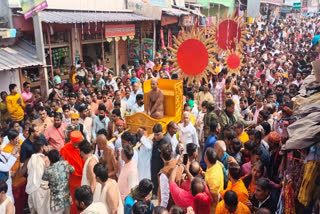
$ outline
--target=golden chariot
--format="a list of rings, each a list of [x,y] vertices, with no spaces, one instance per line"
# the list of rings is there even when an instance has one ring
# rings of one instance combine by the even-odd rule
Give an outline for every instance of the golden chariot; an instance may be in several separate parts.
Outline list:
[[[163,129],[163,133],[165,133],[167,128],[168,123],[172,121],[179,123],[181,120],[183,105],[183,82],[180,80],[176,80],[158,79],[158,88],[162,90],[164,95],[164,117],[161,119],[156,119],[152,118],[144,112],[138,112],[133,115],[129,115],[125,116],[126,123],[128,127],[132,133],[136,132],[138,128],[144,127],[149,135],[153,133],[152,129],[154,125],[158,123],[162,125]],[[144,81],[144,107],[146,111],[147,105],[147,95],[151,90],[151,80]]]

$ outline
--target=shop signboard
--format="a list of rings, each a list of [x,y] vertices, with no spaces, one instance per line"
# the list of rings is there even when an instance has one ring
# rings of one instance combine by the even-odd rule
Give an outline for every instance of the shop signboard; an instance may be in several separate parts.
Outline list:
[[[295,2],[297,3],[293,3],[293,8],[294,10],[298,10],[301,9],[301,2]]]
[[[135,34],[135,25],[133,24],[129,24],[127,25],[106,25],[105,28],[105,37],[107,38],[112,37],[129,36],[134,36]]]
[[[21,5],[23,14],[24,14],[24,18],[27,19],[34,15],[34,14],[43,10],[48,7],[47,1],[45,0],[20,0]]]
[[[149,58],[152,62],[153,60],[153,39],[147,38],[143,38],[142,42],[143,54],[145,56],[149,56]]]
[[[294,3],[301,3],[301,0],[285,0],[285,5],[292,6],[293,6]]]
[[[139,62],[140,56],[140,44],[139,39],[134,39],[132,40],[128,40],[128,61],[134,64],[138,62]]]

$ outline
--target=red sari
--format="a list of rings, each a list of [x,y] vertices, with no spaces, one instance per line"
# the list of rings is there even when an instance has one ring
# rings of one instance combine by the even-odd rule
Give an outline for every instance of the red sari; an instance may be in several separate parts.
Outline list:
[[[77,187],[81,186],[82,172],[84,165],[84,160],[80,157],[80,153],[79,149],[75,149],[72,144],[71,142],[65,145],[60,151],[61,156],[71,165],[75,168],[75,169],[74,173],[70,175],[69,179],[70,191],[72,197],[73,203],[71,207],[71,212],[69,213],[73,214],[80,213],[77,209],[76,203],[74,197],[74,192]]]

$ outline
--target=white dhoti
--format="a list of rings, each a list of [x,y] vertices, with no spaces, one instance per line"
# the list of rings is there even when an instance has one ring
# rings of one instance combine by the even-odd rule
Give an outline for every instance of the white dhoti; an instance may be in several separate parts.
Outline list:
[[[35,214],[35,213],[39,214],[44,213],[51,213],[50,208],[50,189],[45,190],[40,187],[39,189],[31,193],[28,197],[28,203],[31,214]]]
[[[50,208],[50,190],[48,187],[48,182],[42,180],[42,176],[44,171],[45,165],[44,158],[43,160],[44,155],[39,153],[35,154],[33,154],[30,159],[27,166],[28,168],[28,177],[27,181],[26,192],[29,194],[28,199],[28,203],[31,213],[32,214],[36,214],[34,213],[40,214],[51,213]]]

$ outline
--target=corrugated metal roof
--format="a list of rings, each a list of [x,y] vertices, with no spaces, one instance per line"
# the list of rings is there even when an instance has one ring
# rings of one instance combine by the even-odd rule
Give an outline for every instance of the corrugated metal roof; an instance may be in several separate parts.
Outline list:
[[[174,8],[162,8],[162,11],[169,15],[174,16],[190,15],[190,13],[186,11],[181,10]]]
[[[175,8],[162,8],[162,11],[166,14],[173,16],[186,16],[191,14],[189,13],[191,13],[198,16],[204,17],[204,15],[200,13],[202,12],[198,12],[195,10],[191,10],[191,9],[188,11],[182,10]]]
[[[150,18],[139,15],[132,13],[127,13],[105,12],[104,13],[98,12],[76,12],[56,11],[43,11],[39,13],[42,21],[48,23],[59,23],[63,24],[74,23],[78,23],[101,22],[118,22],[143,21],[148,21],[155,20]]]
[[[37,58],[36,51],[35,47],[29,43],[28,43],[24,41],[19,41],[14,45],[9,47],[1,48],[0,49],[0,70],[8,70],[25,67],[32,66],[42,65],[43,63]]]

